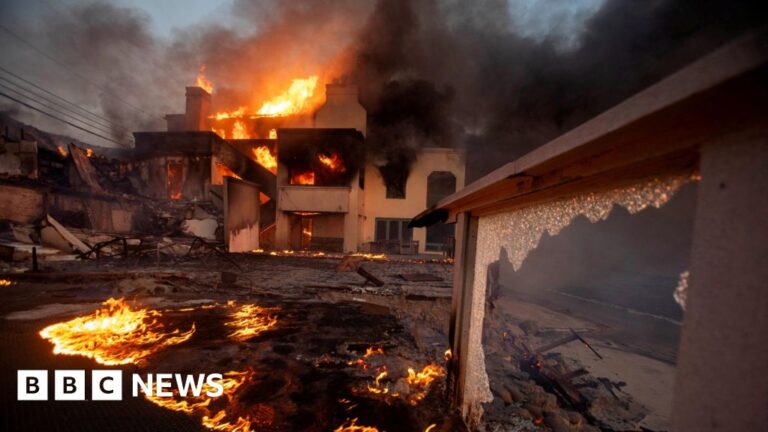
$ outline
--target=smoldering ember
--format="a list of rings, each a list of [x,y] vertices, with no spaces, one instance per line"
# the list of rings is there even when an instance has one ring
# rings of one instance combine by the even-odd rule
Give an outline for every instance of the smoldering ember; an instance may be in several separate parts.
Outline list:
[[[599,0],[548,1],[320,0],[276,1],[12,0],[0,4],[0,379],[0,431],[217,431],[418,432],[767,431],[768,425],[768,6],[761,1]]]

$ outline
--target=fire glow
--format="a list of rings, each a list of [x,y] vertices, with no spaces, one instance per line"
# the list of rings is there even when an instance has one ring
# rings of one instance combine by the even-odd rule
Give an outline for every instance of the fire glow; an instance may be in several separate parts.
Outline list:
[[[192,398],[181,399],[178,390],[174,390],[174,398],[165,398],[154,396],[145,396],[150,402],[167,409],[191,415],[199,416],[202,425],[209,429],[220,431],[227,431],[248,432],[253,430],[251,426],[255,424],[262,425],[272,423],[271,413],[259,411],[255,414],[249,414],[244,417],[233,413],[239,408],[239,393],[246,383],[251,381],[255,374],[254,370],[248,369],[244,371],[232,371],[225,373],[223,378],[219,382],[224,391],[219,398],[211,398],[205,394],[212,390],[207,383],[203,385],[200,395]]]
[[[321,154],[318,155],[318,160],[326,167],[331,171],[338,172],[345,172],[346,170],[341,159],[339,155],[333,152],[330,156],[328,156]]]
[[[252,149],[253,156],[255,161],[274,174],[278,173],[277,172],[277,162],[276,158],[270,151],[268,147],[264,146],[259,146]]]
[[[251,304],[247,304],[236,307],[235,311],[229,314],[230,320],[225,325],[235,329],[227,337],[239,341],[243,341],[256,336],[274,327],[277,323],[277,318],[269,313],[269,311],[259,306]],[[227,306],[234,307],[235,305],[234,301],[230,301]]]
[[[195,332],[194,323],[188,331],[183,332],[179,330],[165,331],[164,325],[157,320],[163,315],[159,311],[142,308],[133,309],[122,299],[111,298],[103,303],[102,308],[88,315],[75,318],[69,321],[50,325],[39,332],[40,336],[54,344],[53,354],[78,355],[90,358],[104,365],[142,364],[145,358],[168,346],[179,344],[189,339]]]
[[[196,78],[196,86],[203,88],[206,92],[211,93],[213,92],[213,86],[211,82],[206,78],[205,73],[206,66],[203,63],[200,67],[198,74]]]
[[[284,116],[302,113],[308,101],[313,95],[319,77],[315,75],[304,79],[294,79],[287,90],[278,96],[264,103],[256,113],[261,116]]]
[[[219,123],[210,129],[224,138],[239,139],[247,139],[258,138],[249,127],[252,120],[262,117],[283,117],[307,113],[315,107],[312,102],[318,79],[317,74],[304,79],[293,79],[289,87],[280,94],[261,103],[260,108],[254,112],[246,106],[240,106],[233,110],[226,110],[215,113],[208,118],[218,123],[227,120],[234,120],[234,122],[226,125]],[[201,73],[198,77],[198,86],[205,89],[212,88],[212,84]],[[276,139],[277,135],[275,129],[270,129],[268,139]]]

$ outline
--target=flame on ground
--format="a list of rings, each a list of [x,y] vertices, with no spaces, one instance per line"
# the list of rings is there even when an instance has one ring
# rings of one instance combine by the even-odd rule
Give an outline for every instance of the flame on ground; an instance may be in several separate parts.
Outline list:
[[[230,321],[224,324],[235,329],[227,337],[240,341],[244,341],[260,334],[274,327],[277,323],[277,318],[269,313],[269,311],[259,306],[251,304],[246,304],[238,307],[229,315]],[[234,301],[229,301],[228,306],[235,306]]]
[[[357,424],[358,418],[353,418],[355,419],[348,420],[343,424],[333,431],[336,432],[380,432],[376,427],[359,425]]]
[[[211,430],[233,432],[249,432],[253,430],[252,426],[270,424],[273,419],[274,413],[266,407],[257,411],[258,415],[235,416],[230,414],[238,407],[239,401],[236,394],[243,384],[250,382],[255,374],[253,370],[249,369],[244,371],[232,371],[224,373],[224,377],[219,381],[223,388],[223,394],[215,399],[205,395],[211,388],[207,383],[203,384],[200,395],[196,397],[192,396],[181,399],[178,390],[173,390],[174,397],[170,398],[144,395],[146,399],[155,404],[164,408],[190,415],[199,415],[202,425]]]
[[[276,157],[272,154],[267,146],[260,146],[252,148],[253,156],[255,161],[274,174],[278,173],[277,172],[277,162]]]
[[[408,399],[411,404],[415,405],[425,397],[432,382],[436,379],[444,375],[444,369],[438,365],[428,364],[419,372],[415,372],[414,368],[408,368],[408,375],[406,381],[411,390]]]
[[[13,284],[13,282],[7,279],[0,279],[0,286],[9,286]]]
[[[293,256],[305,258],[320,258],[341,259],[348,255],[362,258],[367,261],[374,261],[408,263],[429,263],[452,264],[453,260],[449,258],[417,259],[399,259],[390,257],[383,253],[378,254],[370,253],[356,253],[350,254],[330,253],[319,251],[286,250],[274,251],[266,251],[263,249],[257,249],[250,252],[257,254],[267,254],[273,256]],[[319,214],[314,212],[292,212],[300,216],[311,216]]]
[[[213,86],[211,82],[206,78],[205,74],[206,65],[201,65],[196,78],[196,86],[203,88],[206,92],[211,93],[213,92]]]
[[[343,424],[333,431],[336,432],[379,432],[378,428],[371,426],[365,426],[357,424],[359,418],[355,418],[350,420],[349,419]],[[435,424],[430,424],[423,432],[431,432],[437,425]]]
[[[194,323],[186,333],[178,330],[166,331],[163,324],[158,321],[162,314],[158,311],[142,308],[133,309],[122,299],[111,298],[104,302],[102,308],[90,314],[75,318],[69,321],[51,325],[43,329],[39,335],[54,344],[53,354],[79,355],[94,359],[98,363],[106,365],[141,364],[145,358],[168,346],[179,344],[189,339],[195,331]]]
[[[318,76],[311,76],[305,79],[294,79],[288,89],[280,95],[264,103],[257,112],[258,115],[265,116],[285,116],[302,112],[307,102],[313,95],[318,80]]]

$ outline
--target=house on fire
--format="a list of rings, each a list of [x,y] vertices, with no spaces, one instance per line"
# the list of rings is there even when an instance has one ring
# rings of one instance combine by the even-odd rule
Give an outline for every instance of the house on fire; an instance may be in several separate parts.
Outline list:
[[[225,215],[235,212],[241,215],[229,224],[229,216],[225,216],[225,240],[233,251],[244,251],[269,246],[279,249],[301,249],[346,252],[360,251],[411,254],[444,252],[452,248],[453,227],[410,228],[408,224],[414,216],[442,198],[461,189],[465,181],[465,152],[451,148],[426,148],[421,151],[402,182],[388,185],[366,147],[367,111],[358,101],[357,86],[333,83],[326,86],[326,101],[312,116],[256,117],[229,119],[229,129],[240,130],[227,139],[225,130],[220,130],[211,109],[211,94],[199,87],[186,87],[186,113],[166,115],[167,132],[134,132],[141,181],[138,187],[143,195],[165,199],[211,200],[224,208]],[[233,248],[230,240],[245,230],[250,240]],[[235,200],[231,196],[234,183],[242,191]],[[244,206],[255,210],[243,211]]]

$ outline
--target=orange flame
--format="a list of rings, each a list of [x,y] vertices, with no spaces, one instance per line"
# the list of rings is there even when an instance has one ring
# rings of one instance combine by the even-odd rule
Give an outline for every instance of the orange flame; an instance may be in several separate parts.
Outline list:
[[[270,129],[268,136],[269,139],[277,139],[277,130],[275,129]]]
[[[241,118],[245,117],[245,112],[246,108],[241,106],[237,109],[233,111],[227,112],[220,112],[211,117],[217,120],[223,120],[233,118]]]
[[[155,396],[144,396],[151,402],[164,408],[188,414],[196,414],[201,416],[200,421],[204,427],[218,431],[241,432],[251,432],[253,424],[263,424],[272,422],[273,413],[263,412],[249,414],[244,417],[240,416],[230,419],[228,412],[234,411],[240,403],[237,394],[238,390],[256,374],[250,369],[242,372],[231,371],[224,374],[224,378],[219,381],[223,387],[224,407],[212,413],[210,405],[218,402],[205,394],[212,389],[205,383],[198,397],[188,397],[183,400],[178,399],[179,395],[178,390],[173,390],[174,398],[162,398]]]
[[[432,364],[427,364],[421,371],[417,373],[412,368],[408,368],[408,376],[405,380],[410,387],[411,391],[409,398],[409,402],[413,405],[415,405],[425,397],[431,383],[436,379],[444,374],[444,371],[442,367]]]
[[[389,390],[388,386],[382,385],[381,381],[389,375],[385,369],[379,373],[375,378],[375,385],[368,385],[368,391],[375,394],[388,394]]]
[[[240,120],[236,120],[233,126],[232,135],[232,139],[246,139],[250,138],[250,137],[247,131],[245,123]]]
[[[274,174],[278,173],[277,172],[277,162],[276,158],[270,151],[268,147],[264,146],[259,146],[251,149],[255,160],[255,161]]]
[[[265,116],[282,116],[296,114],[302,112],[306,103],[313,95],[318,80],[318,76],[311,76],[305,79],[294,79],[288,89],[280,95],[264,103],[257,112],[258,115]]]
[[[348,420],[343,424],[333,431],[335,432],[380,432],[376,427],[357,425],[358,418],[351,419],[353,420]]]
[[[211,130],[213,132],[220,136],[222,138],[226,139],[226,133],[225,129],[218,129],[214,127],[212,127]]]
[[[328,156],[321,154],[318,155],[318,160],[332,171],[346,172],[346,170],[341,159],[339,155],[333,152],[330,156]]]
[[[90,314],[48,326],[39,333],[41,337],[54,344],[53,354],[76,355],[85,356],[105,365],[142,364],[145,358],[159,351],[164,347],[179,344],[189,339],[195,331],[194,323],[187,332],[181,332],[177,329],[170,332],[164,332],[164,325],[158,322],[161,312],[144,308],[131,309],[123,299],[110,298],[103,303],[102,308]]]
[[[293,175],[290,180],[291,185],[315,185],[315,173],[310,171],[308,172],[304,172]]]
[[[375,348],[371,346],[366,349],[366,354],[365,352],[364,357],[369,357],[373,355],[383,355],[384,353],[383,347],[379,347]]]
[[[88,148],[86,150],[86,156],[89,158],[93,157],[94,153],[92,149]]]
[[[13,284],[13,282],[7,279],[0,279],[0,286],[9,286]]]
[[[196,86],[203,88],[207,93],[212,93],[213,89],[212,83],[206,78],[204,73],[206,68],[206,64],[202,64],[200,68],[196,78]]]
[[[223,184],[224,180],[224,177],[230,177],[242,180],[240,176],[234,172],[226,165],[220,162],[215,162],[215,174],[212,179],[212,184],[219,185]]]
[[[229,315],[230,321],[224,325],[234,328],[234,331],[227,336],[238,341],[243,341],[256,336],[274,327],[277,323],[277,318],[269,314],[267,310],[259,306],[252,304],[246,304],[238,307],[234,312]],[[235,305],[234,301],[230,301],[227,305],[231,306]]]
[[[58,147],[57,145],[57,150],[61,156],[66,157],[68,156],[68,152],[65,147],[64,147],[60,145]]]

